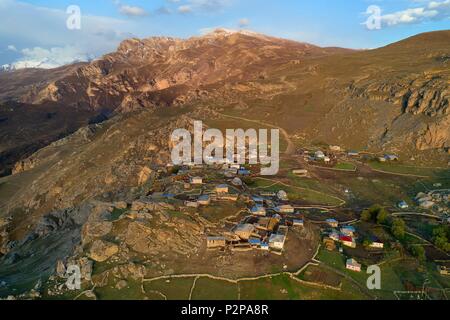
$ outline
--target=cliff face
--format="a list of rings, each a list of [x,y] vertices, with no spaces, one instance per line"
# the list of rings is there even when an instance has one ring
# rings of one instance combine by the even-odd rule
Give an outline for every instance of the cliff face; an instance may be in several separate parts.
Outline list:
[[[403,142],[406,146],[414,146],[418,151],[449,148],[450,144],[449,126],[450,106],[450,49],[448,45],[450,37],[450,31],[440,31],[416,36],[386,47],[360,53],[356,53],[345,62],[348,66],[353,65],[354,70],[342,77],[347,80],[345,95],[384,108],[382,105],[391,106],[397,110],[385,126],[387,132],[377,138],[382,144],[386,142],[386,136],[391,141]]]
[[[449,114],[450,94],[450,90],[448,84],[442,79],[434,79],[424,83],[420,83],[417,87],[414,83],[412,86],[403,97],[405,112],[410,112],[415,115],[420,114],[424,114],[431,117],[438,116],[444,116]]]
[[[406,140],[407,143],[415,145],[418,150],[422,151],[424,150],[446,148],[450,147],[450,90],[448,84],[448,78],[443,75],[435,76],[422,76],[413,80],[407,79],[400,81],[396,79],[395,82],[386,82],[385,80],[381,83],[376,82],[358,87],[358,84],[353,84],[348,88],[351,96],[377,102],[385,102],[391,104],[400,111],[399,116],[391,121],[393,125],[401,126],[415,120],[419,121],[419,130],[410,138]],[[406,115],[412,115],[415,117],[409,117]]]

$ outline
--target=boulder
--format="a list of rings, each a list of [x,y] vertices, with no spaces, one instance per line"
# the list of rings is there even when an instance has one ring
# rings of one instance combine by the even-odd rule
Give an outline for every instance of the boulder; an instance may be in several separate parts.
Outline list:
[[[82,231],[82,235],[83,243],[88,243],[93,240],[93,239],[102,237],[110,233],[112,229],[113,225],[112,222],[106,221],[92,221],[94,222],[89,222],[84,225]]]
[[[66,267],[63,261],[61,260],[60,259],[57,263],[56,268],[56,274],[60,277],[65,277],[66,271]]]
[[[115,244],[100,240],[95,240],[97,241],[94,241],[91,247],[89,255],[91,259],[97,262],[103,262],[107,260],[119,252],[119,247]]]
[[[146,166],[144,167],[143,167],[138,176],[138,185],[141,186],[147,182],[147,181],[150,177],[153,171],[149,168]]]
[[[128,225],[128,228],[125,237],[125,243],[133,249],[134,251],[142,253],[147,254],[155,253],[155,246],[152,241],[153,235],[152,230],[145,226],[137,222],[133,222]]]
[[[81,275],[82,279],[87,280],[85,281],[90,281],[92,277],[93,265],[93,261],[92,261],[85,257],[82,257],[78,262],[80,266],[81,271]]]
[[[116,284],[115,288],[118,290],[121,290],[128,286],[128,285],[127,281],[123,280],[121,280]]]
[[[115,208],[123,210],[123,209],[127,209],[128,205],[125,201],[122,201],[114,203]]]

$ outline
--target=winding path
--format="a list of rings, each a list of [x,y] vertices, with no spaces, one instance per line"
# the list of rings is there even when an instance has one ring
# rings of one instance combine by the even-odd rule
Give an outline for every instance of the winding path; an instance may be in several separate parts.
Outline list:
[[[276,184],[279,184],[289,188],[293,188],[299,190],[305,190],[319,194],[321,194],[339,201],[341,203],[338,205],[322,206],[325,209],[339,208],[346,204],[346,201],[342,199],[335,196],[311,189],[304,188],[296,186],[290,185],[284,182],[278,180],[265,178],[261,177],[258,177],[258,179],[273,182]],[[312,208],[318,208],[320,207],[317,207],[322,205],[318,205],[318,206],[309,206]]]
[[[245,119],[247,118],[233,116],[224,114],[222,113],[217,113],[220,115],[224,117],[233,119],[238,120],[254,123],[274,128],[279,129],[281,133],[284,137],[288,145],[284,153],[287,155],[291,155],[294,154],[296,149],[294,144],[291,139],[287,131],[284,129],[275,125],[267,123],[257,120]]]

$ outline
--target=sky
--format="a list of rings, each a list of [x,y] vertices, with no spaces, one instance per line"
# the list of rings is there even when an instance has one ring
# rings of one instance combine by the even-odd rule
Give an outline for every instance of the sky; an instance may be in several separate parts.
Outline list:
[[[115,50],[122,40],[132,37],[170,36],[184,38],[201,35],[218,28],[238,30],[243,29],[323,46],[335,46],[362,49],[377,48],[422,32],[450,29],[450,0],[19,0],[0,0],[0,65],[11,66],[16,68],[35,67],[51,68],[77,61],[86,61]]]

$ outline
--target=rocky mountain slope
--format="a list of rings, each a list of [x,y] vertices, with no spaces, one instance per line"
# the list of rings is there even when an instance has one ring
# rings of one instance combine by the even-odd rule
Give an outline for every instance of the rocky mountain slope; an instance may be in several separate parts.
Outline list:
[[[252,79],[277,66],[311,56],[321,56],[341,51],[337,49],[323,49],[312,45],[243,32],[232,33],[220,29],[207,36],[185,40],[170,38],[131,39],[122,42],[117,51],[107,55],[88,65],[83,66],[67,76],[57,80],[36,93],[22,98],[26,102],[38,104],[44,101],[54,101],[72,107],[95,109],[107,108],[113,110],[119,108],[124,111],[140,107],[165,106],[183,103],[191,96],[198,94],[202,87],[223,82],[230,83]]]
[[[0,204],[6,217],[16,210],[17,238],[24,235],[28,227],[48,211],[75,206],[85,200],[108,192],[119,193],[145,181],[153,165],[164,163],[168,158],[168,142],[171,129],[185,127],[194,119],[213,120],[227,114],[281,126],[300,145],[319,143],[337,144],[349,149],[357,148],[411,155],[433,152],[444,154],[450,146],[449,83],[450,30],[420,35],[380,49],[355,52],[343,49],[325,48],[245,32],[237,33],[220,30],[207,36],[185,40],[167,38],[133,39],[123,42],[117,51],[89,64],[70,66],[49,71],[31,70],[12,73],[10,83],[23,83],[36,89],[24,92],[21,87],[15,91],[9,86],[2,97],[9,97],[1,112],[9,112],[0,125],[3,164],[9,163],[14,175],[0,180]],[[23,156],[47,145],[49,145],[27,158]],[[63,136],[76,131],[73,135],[52,143]],[[91,119],[96,115],[105,113],[109,116]],[[22,161],[12,162],[19,155],[23,157]],[[54,114],[46,108],[57,108]],[[89,126],[76,130],[91,121]]]
[[[129,39],[123,42],[116,51],[88,64],[79,64],[47,71],[35,69],[0,74],[0,122],[0,147],[2,172],[8,174],[15,162],[28,156],[35,151],[87,124],[101,122],[117,113],[146,108],[178,106],[200,99],[216,104],[224,96],[234,97],[233,102],[244,104],[247,98],[274,98],[266,113],[272,114],[275,109],[283,110],[284,114],[273,118],[293,134],[325,141],[334,137],[334,142],[356,148],[372,147],[397,149],[411,153],[426,150],[445,149],[449,147],[448,125],[449,83],[449,30],[420,35],[383,48],[367,51],[354,51],[336,48],[322,48],[308,44],[274,38],[248,32],[233,32],[218,30],[208,35],[185,40],[170,38]],[[358,123],[370,123],[358,139],[352,139],[350,132],[357,129]],[[357,112],[368,108],[366,118]],[[407,147],[397,143],[405,139],[409,142]],[[347,124],[348,120],[356,126],[350,130]],[[297,128],[289,123],[299,119]],[[261,107],[252,103],[252,108]]]
[[[273,68],[312,57],[328,55],[349,50],[330,48],[320,48],[312,45],[274,38],[246,32],[234,34],[224,30],[218,30],[206,36],[185,40],[170,38],[129,39],[123,42],[116,51],[88,64],[77,64],[48,71],[36,69],[22,70],[0,74],[0,150],[2,171],[7,175],[10,171],[13,163],[30,155],[35,151],[89,123],[95,123],[107,119],[114,113],[126,112],[142,108],[164,107],[184,104],[192,99],[208,95],[208,87],[220,87],[225,83],[229,84],[265,76]]]
[[[190,128],[195,118],[210,123],[229,125],[224,114],[261,123],[269,123],[283,128],[298,146],[313,146],[319,144],[339,145],[348,149],[363,149],[375,152],[393,152],[407,156],[424,157],[431,154],[447,164],[450,141],[449,85],[450,81],[450,31],[423,34],[380,49],[365,51],[325,48],[245,32],[233,33],[221,30],[207,36],[185,40],[167,38],[133,39],[123,42],[117,51],[90,63],[64,67],[50,71],[28,70],[1,74],[0,143],[1,160],[5,174],[9,169],[13,174],[0,179],[0,255],[6,254],[1,262],[10,269],[4,269],[4,276],[18,282],[31,279],[14,279],[18,260],[29,266],[39,265],[43,273],[51,271],[58,259],[69,256],[81,243],[89,244],[91,258],[100,261],[107,252],[125,252],[128,247],[151,254],[170,238],[176,239],[177,258],[194,253],[198,248],[183,245],[184,237],[176,227],[190,228],[197,238],[205,227],[204,221],[181,221],[167,217],[161,208],[148,210],[164,228],[143,231],[144,238],[135,239],[142,225],[133,223],[113,233],[119,238],[97,243],[88,236],[98,233],[108,236],[108,217],[125,202],[129,204],[147,196],[154,188],[153,182],[160,168],[169,162],[170,133],[177,128]],[[50,238],[52,245],[43,251],[36,251],[38,247],[47,246]],[[53,250],[52,260],[45,257],[49,250]],[[156,244],[148,239],[154,236],[160,238]],[[118,247],[117,241],[127,244]]]

